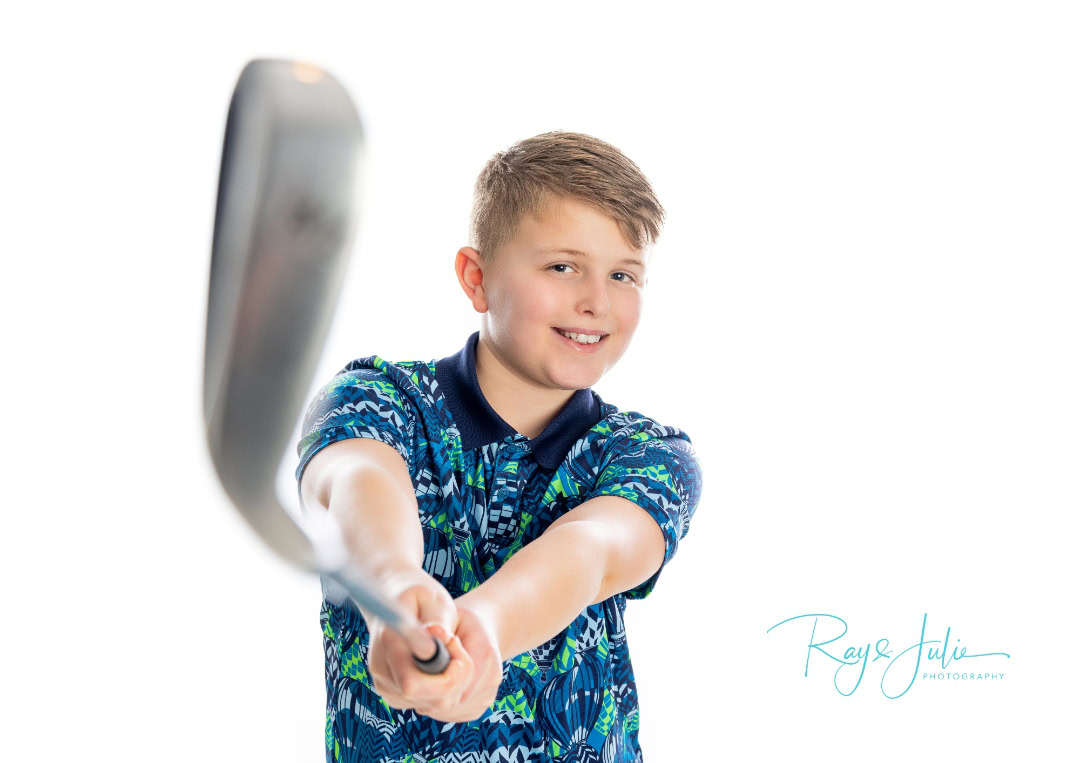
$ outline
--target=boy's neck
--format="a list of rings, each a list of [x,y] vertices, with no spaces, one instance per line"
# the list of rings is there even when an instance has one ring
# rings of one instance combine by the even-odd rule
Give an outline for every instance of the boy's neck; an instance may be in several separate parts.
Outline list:
[[[532,384],[524,380],[501,362],[481,336],[476,348],[476,370],[477,380],[484,397],[493,410],[507,423],[519,433],[531,439],[541,434],[576,391],[547,388]]]

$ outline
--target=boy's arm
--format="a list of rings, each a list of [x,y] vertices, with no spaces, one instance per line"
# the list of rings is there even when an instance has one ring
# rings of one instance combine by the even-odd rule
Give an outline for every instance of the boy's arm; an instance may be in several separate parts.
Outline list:
[[[665,541],[659,525],[649,514],[627,499],[611,495],[591,498],[555,520],[540,537],[521,548],[488,580],[456,600],[459,606],[470,605],[488,613],[495,625],[501,654],[507,660],[549,640],[571,623],[585,608],[646,581],[661,567],[665,553]]]
[[[386,443],[368,438],[353,438],[327,445],[310,459],[301,478],[301,492],[307,511],[328,510],[339,523],[353,563],[389,598],[425,625],[437,624],[442,632],[428,631],[445,642],[453,658],[448,670],[431,676],[417,669],[409,643],[357,603],[370,631],[366,669],[377,695],[390,706],[399,709],[420,708],[443,717],[454,707],[471,679],[471,661],[454,634],[458,627],[458,611],[449,592],[423,569],[424,543],[415,493],[406,463],[398,451]],[[493,672],[496,679],[501,678],[501,667],[497,663]],[[493,699],[499,681],[495,679],[489,704]]]
[[[416,499],[408,469],[401,455],[392,447],[382,442],[366,438],[353,438],[330,444],[312,457],[303,474],[300,487],[306,510],[327,509],[339,523],[353,560],[374,580],[405,569],[423,569],[423,538]]]

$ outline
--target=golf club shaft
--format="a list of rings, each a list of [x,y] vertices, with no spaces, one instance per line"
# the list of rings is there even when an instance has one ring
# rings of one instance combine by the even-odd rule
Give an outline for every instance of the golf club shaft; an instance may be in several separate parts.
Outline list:
[[[350,567],[345,567],[332,572],[322,573],[341,586],[358,605],[383,621],[407,641],[414,657],[414,661],[419,669],[425,672],[434,674],[441,673],[449,662],[449,655],[444,645],[424,628],[413,616],[400,610],[394,603],[388,600],[363,581],[355,570]]]

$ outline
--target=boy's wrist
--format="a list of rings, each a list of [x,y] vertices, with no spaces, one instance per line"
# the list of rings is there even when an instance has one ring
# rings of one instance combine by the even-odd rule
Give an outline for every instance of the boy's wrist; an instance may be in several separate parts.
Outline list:
[[[385,598],[400,603],[399,598],[406,590],[420,586],[439,589],[445,594],[448,607],[451,600],[449,593],[418,563],[397,557],[389,557],[375,562],[371,562],[363,568],[363,573],[368,583]],[[365,607],[358,605],[361,613],[370,624],[375,616]]]
[[[517,655],[508,655],[504,648],[506,644],[506,634],[499,607],[487,594],[490,590],[481,585],[455,599],[455,605],[461,608],[467,608],[478,617],[488,622],[496,640],[496,646],[503,661]]]
[[[366,566],[368,573],[373,581],[380,586],[393,579],[404,575],[409,576],[419,573],[428,575],[420,562],[399,556],[386,556],[369,560]]]

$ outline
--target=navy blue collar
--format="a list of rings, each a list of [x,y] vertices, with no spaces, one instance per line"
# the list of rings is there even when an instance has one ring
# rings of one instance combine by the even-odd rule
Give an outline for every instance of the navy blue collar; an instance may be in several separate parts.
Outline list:
[[[436,379],[459,429],[463,449],[469,450],[502,440],[518,433],[494,411],[484,396],[477,381],[475,362],[479,331],[470,336],[463,349],[454,355],[436,361]],[[557,468],[572,445],[601,419],[600,398],[589,388],[577,390],[540,435],[528,441],[529,447],[540,464],[549,470]]]

